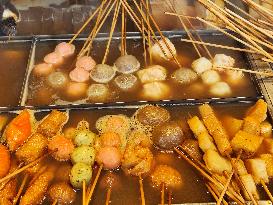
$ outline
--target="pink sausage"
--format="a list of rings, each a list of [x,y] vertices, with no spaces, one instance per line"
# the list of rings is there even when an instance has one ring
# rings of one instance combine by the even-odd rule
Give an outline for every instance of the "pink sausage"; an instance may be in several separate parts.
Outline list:
[[[88,71],[92,70],[96,65],[96,63],[94,59],[92,57],[88,56],[83,56],[79,58],[78,58],[76,63],[76,67],[80,67],[83,68]]]
[[[89,72],[82,68],[79,67],[74,69],[70,72],[69,76],[72,81],[77,82],[85,82],[89,80]]]
[[[96,157],[97,161],[99,164],[103,164],[103,167],[106,169],[113,169],[118,168],[121,164],[121,154],[119,150],[115,147],[111,147],[107,146],[108,147],[104,147],[99,150]]]
[[[63,62],[63,58],[60,54],[56,52],[54,52],[47,54],[44,58],[44,62],[46,62],[48,64],[52,64],[56,66],[62,64]]]
[[[65,43],[67,42],[62,42],[60,43],[56,46],[55,51],[56,52],[60,54],[62,55],[60,56],[67,57],[68,57],[74,54],[75,50],[75,46],[73,44]]]

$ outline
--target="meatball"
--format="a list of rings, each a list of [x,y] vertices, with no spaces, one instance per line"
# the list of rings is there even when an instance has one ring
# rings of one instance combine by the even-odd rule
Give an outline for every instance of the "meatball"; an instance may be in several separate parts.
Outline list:
[[[153,83],[148,83],[143,85],[143,90],[141,94],[143,98],[150,100],[162,100],[167,99],[170,95],[171,91],[170,87],[166,84],[161,82],[151,82]]]
[[[213,65],[214,69],[216,69],[220,71],[224,71],[224,69],[219,67],[233,67],[235,63],[235,60],[231,57],[224,54],[216,54],[213,60]]]
[[[177,82],[183,84],[188,84],[195,81],[196,79],[197,81],[198,76],[193,70],[186,68],[181,68],[177,69],[172,75],[172,78]]]
[[[82,68],[87,71],[89,71],[93,69],[96,65],[96,63],[94,59],[92,57],[88,56],[81,56],[83,57],[79,57],[76,62],[76,67],[81,68]]]
[[[58,44],[55,49],[55,52],[59,53],[60,55],[64,57],[68,57],[74,54],[75,50],[75,45],[64,42],[62,42]]]
[[[113,79],[115,75],[115,71],[113,67],[105,64],[98,64],[90,71],[90,75],[91,79],[98,83],[107,83]]]
[[[141,70],[137,72],[137,74],[142,84],[143,83],[148,83],[158,81],[164,81],[167,77],[167,72],[166,68],[163,67],[159,65],[153,65]]]
[[[122,156],[120,151],[116,147],[112,147],[106,146],[108,147],[104,147],[99,150],[96,156],[96,160],[99,164],[103,164],[103,167],[106,169],[113,169],[118,168],[121,164],[121,160]]]
[[[164,183],[167,187],[172,188],[177,188],[181,187],[182,183],[182,179],[180,173],[175,169],[169,166],[165,165],[160,165],[158,166],[157,166],[151,176],[152,184],[158,187],[159,187]]]
[[[200,74],[208,70],[212,69],[212,63],[207,59],[208,58],[203,57],[199,58],[194,61],[193,60],[192,66],[191,64],[193,70],[198,74]]]
[[[166,122],[154,128],[152,135],[152,139],[154,144],[161,149],[167,150],[171,150],[175,147],[182,143],[184,140],[184,135],[182,130],[178,124],[177,122],[171,121],[170,122]]]
[[[215,84],[211,86],[210,91],[210,93],[216,96],[222,96],[220,97],[231,95],[232,92],[230,87],[227,83],[223,82],[219,82],[215,83]]]
[[[81,162],[87,164],[91,166],[94,164],[95,160],[95,158],[96,152],[94,148],[89,146],[83,145],[82,146],[75,148],[71,155],[71,160],[73,164],[75,164]]]
[[[67,84],[68,80],[65,74],[61,72],[54,72],[50,74],[47,79],[49,85],[54,88],[62,88]]]
[[[70,175],[70,183],[71,183],[73,187],[78,188],[82,188],[83,182],[84,181],[87,183],[85,184],[89,184],[92,178],[92,172],[93,174],[92,168],[91,166],[84,163],[78,162],[80,163],[77,163],[72,167]]]
[[[153,57],[161,59],[162,58],[166,60],[168,60],[173,59],[173,55],[176,56],[176,49],[173,43],[166,37],[164,37],[164,40],[162,39],[155,43],[149,50]],[[170,51],[171,49],[171,53]]]
[[[201,75],[202,80],[205,84],[210,85],[214,84],[215,83],[220,81],[221,79],[221,78],[217,71],[213,70],[210,70],[203,72]]]
[[[132,74],[124,74],[117,76],[114,80],[114,81],[117,87],[121,89],[122,90],[126,91],[131,90],[136,87],[137,83],[137,77]]]
[[[90,101],[95,102],[103,102],[108,99],[110,95],[110,91],[108,87],[109,86],[107,86],[103,84],[91,84],[87,90],[87,95]]]
[[[53,64],[51,65],[57,66],[63,63],[63,59],[62,55],[56,52],[54,52],[47,54],[44,58],[44,62],[48,64]]]
[[[85,82],[89,80],[89,72],[84,69],[85,68],[80,67],[76,67],[76,68],[72,70],[69,74],[70,79],[75,82]]]
[[[128,74],[132,73],[136,71],[140,68],[140,64],[138,60],[132,55],[124,55],[120,57],[115,61],[114,65],[117,71],[124,74]]]
[[[116,147],[119,148],[121,144],[121,141],[120,137],[117,133],[113,132],[107,132],[103,134],[102,134],[100,138],[101,144],[101,146],[105,147],[106,146]]]
[[[169,121],[170,117],[170,113],[165,109],[161,107],[150,105],[148,105],[144,107],[139,109],[136,116],[138,121],[142,123],[143,125],[156,126],[157,126],[165,122]]]
[[[65,205],[65,204],[69,204],[73,203],[76,199],[76,193],[70,185],[64,182],[58,182],[60,183],[56,183],[51,186],[48,191],[48,194],[51,200],[52,201],[58,200],[58,204]]]
[[[34,75],[39,77],[42,76],[46,76],[53,72],[54,70],[53,66],[52,64],[42,63],[40,64],[35,65],[35,68],[34,66],[33,71]]]

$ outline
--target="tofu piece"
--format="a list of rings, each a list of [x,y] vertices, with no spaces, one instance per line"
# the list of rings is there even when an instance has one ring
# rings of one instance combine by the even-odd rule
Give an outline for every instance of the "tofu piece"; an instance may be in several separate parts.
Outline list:
[[[241,129],[243,124],[243,120],[238,119],[231,116],[225,116],[222,121],[223,125],[227,132],[230,138],[230,140],[234,137],[237,132]]]
[[[267,121],[263,121],[260,125],[260,133],[262,137],[272,137],[272,125]]]
[[[241,149],[242,151],[241,159],[242,158],[249,158],[252,156],[253,156],[260,146],[263,140],[263,138],[259,136],[253,135],[246,132],[240,130],[231,141],[231,145],[234,151],[238,153]]]
[[[213,150],[217,150],[217,149],[213,141],[213,139],[209,134],[208,132],[204,132],[200,134],[199,134],[198,138],[198,142],[200,149],[204,152],[205,152],[210,149]]]
[[[229,137],[221,122],[219,121],[214,112],[212,108],[208,104],[204,104],[204,105],[199,106],[199,111],[201,115],[205,125],[208,130],[210,134],[213,138],[220,153],[220,154],[224,156],[229,155],[232,153],[232,149],[231,145],[229,141]]]
[[[194,134],[196,136],[197,136],[202,133],[204,132],[208,132],[205,126],[201,120],[196,116],[193,117],[187,121],[188,124],[190,128]]]
[[[164,81],[166,79],[167,75],[167,70],[163,67],[159,65],[154,65],[149,67],[138,71],[137,74],[139,78],[142,83],[149,83],[159,81]]]
[[[233,158],[232,157],[231,162],[236,171],[240,176],[245,175],[249,174],[248,173],[243,161],[240,159]]]
[[[252,117],[260,122],[260,123],[264,121],[267,117],[267,104],[264,100],[260,99],[259,99],[254,106],[253,106],[248,110],[247,115],[248,116]]]
[[[260,158],[265,161],[267,173],[270,178],[273,177],[273,155],[271,154],[262,154],[261,153]]]
[[[269,153],[273,154],[273,139],[271,138],[265,138],[263,141],[263,145],[265,149],[266,152]]]
[[[248,193],[252,194],[255,199],[258,200],[259,200],[260,197],[259,196],[256,185],[253,178],[251,174],[247,174],[247,175],[240,176],[240,178],[243,184],[247,191],[247,193],[243,188],[244,194],[247,200],[250,200],[250,195],[249,197]]]
[[[252,174],[253,177],[256,184],[260,184],[262,179],[265,183],[268,183],[269,181],[269,179],[266,168],[266,164],[264,160],[257,158],[253,159],[250,159],[246,160],[245,165],[246,163],[246,167],[249,173]]]
[[[205,162],[207,168],[214,173],[222,174],[225,170],[226,171],[230,173],[232,171],[232,167],[231,162],[227,159],[221,156],[217,151],[213,150],[207,150],[204,155],[203,158],[203,159]]]
[[[242,130],[248,133],[259,136],[260,134],[260,122],[256,119],[252,117],[248,116],[244,119]]]

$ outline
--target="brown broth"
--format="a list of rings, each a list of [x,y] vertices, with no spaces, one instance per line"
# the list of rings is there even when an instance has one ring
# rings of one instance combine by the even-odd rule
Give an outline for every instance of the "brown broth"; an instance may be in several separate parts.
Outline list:
[[[170,87],[170,93],[165,98],[160,100],[200,99],[217,97],[208,92],[209,86],[203,84],[200,78],[196,81],[188,85],[182,85],[175,82],[170,78],[171,73],[178,67],[173,62],[155,61],[152,64],[159,64],[167,68],[168,72],[168,76],[165,82]],[[38,78],[32,75],[31,75],[29,87],[29,95],[26,104],[29,105],[64,104],[69,104],[73,100],[67,96],[65,89],[59,90],[52,90],[46,83],[46,78]],[[128,92],[123,92],[115,86],[113,80],[108,84],[112,93],[110,98],[104,102],[129,102],[145,100],[150,100],[142,97],[142,84],[136,90]],[[179,37],[170,38],[175,45],[178,55],[178,59],[182,67],[190,67],[193,60],[198,58],[198,57],[192,45],[188,43],[181,42]],[[233,93],[224,97],[253,97],[257,95],[256,89],[249,75],[247,73],[238,84],[229,84]],[[143,46],[140,39],[129,39],[127,42],[127,53],[135,55],[137,59],[141,62],[141,68],[145,68],[143,56]],[[36,64],[42,62],[45,55],[53,51],[58,42],[54,41],[46,41],[42,42],[38,42],[37,45],[35,61]],[[236,67],[245,68],[248,66],[243,53],[216,48],[209,48],[213,56],[217,53],[224,53],[233,57],[236,61]],[[101,62],[104,54],[106,42],[105,40],[94,41],[94,43],[91,56],[96,60],[97,63]],[[113,40],[111,44],[107,64],[112,65],[114,62],[120,55],[118,48],[120,41],[118,40]],[[203,39],[212,43],[216,43],[231,46],[238,47],[237,43],[229,39],[225,38],[225,42],[222,42],[224,37],[220,35],[211,37],[204,35]],[[68,74],[73,67],[74,67],[73,62],[74,57],[73,57],[66,60],[65,64],[56,69]],[[77,51],[81,48],[83,41],[76,41]],[[227,82],[227,78],[225,74],[221,74],[221,79]],[[78,101],[78,103],[88,103],[88,101],[84,100],[82,101]],[[90,80],[88,84],[95,83]],[[205,52],[202,53],[206,56]]]
[[[31,45],[31,42],[1,42],[0,47],[0,60],[1,64],[0,69],[0,106],[14,106],[19,105],[20,96],[22,87],[23,87],[23,83],[27,66],[29,53]]]

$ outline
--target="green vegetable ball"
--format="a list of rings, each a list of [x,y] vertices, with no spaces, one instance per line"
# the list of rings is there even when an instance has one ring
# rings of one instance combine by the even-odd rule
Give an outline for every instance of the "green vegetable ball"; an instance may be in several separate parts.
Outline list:
[[[83,181],[85,180],[86,184],[90,184],[89,183],[92,177],[92,170],[91,166],[80,162],[81,163],[77,163],[72,167],[70,175],[70,182],[74,188],[82,188]]]
[[[74,141],[77,146],[86,145],[92,146],[94,143],[96,138],[96,134],[90,131],[86,130],[81,130],[77,132],[75,136]]]
[[[82,146],[75,148],[73,152],[72,151],[71,159],[73,164],[75,164],[81,162],[87,164],[91,166],[94,164],[95,158],[95,153],[96,155],[95,149],[89,146],[83,145]]]

